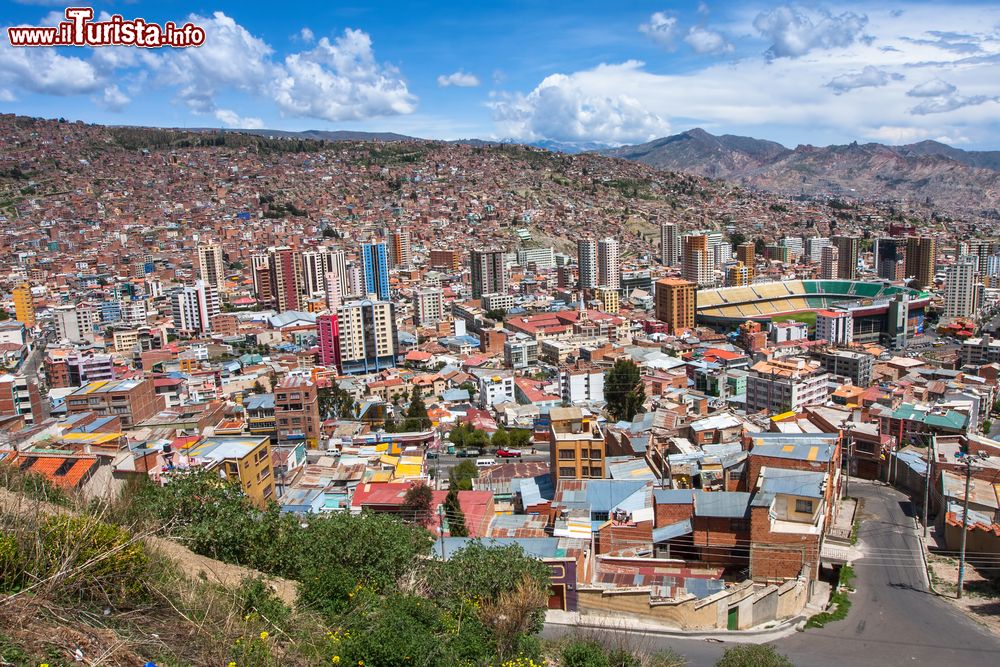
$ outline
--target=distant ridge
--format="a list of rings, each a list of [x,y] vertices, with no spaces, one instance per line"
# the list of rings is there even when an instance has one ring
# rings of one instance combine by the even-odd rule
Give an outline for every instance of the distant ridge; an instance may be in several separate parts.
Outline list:
[[[775,142],[733,135],[716,136],[697,128],[685,132],[638,145],[602,150],[599,154],[642,162],[655,167],[737,182],[757,188],[793,195],[845,195],[881,199],[909,199],[950,205],[975,206],[993,218],[1000,204],[1000,151],[967,151],[934,141],[898,146],[889,146],[877,143],[822,146],[803,145],[790,149]]]

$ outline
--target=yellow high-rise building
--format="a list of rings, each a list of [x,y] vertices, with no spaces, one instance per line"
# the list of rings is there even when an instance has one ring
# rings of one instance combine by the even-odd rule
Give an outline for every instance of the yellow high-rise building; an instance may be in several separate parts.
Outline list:
[[[13,296],[15,307],[16,319],[21,322],[27,327],[33,327],[36,322],[36,317],[34,304],[30,285],[27,283],[22,283],[13,289]]]

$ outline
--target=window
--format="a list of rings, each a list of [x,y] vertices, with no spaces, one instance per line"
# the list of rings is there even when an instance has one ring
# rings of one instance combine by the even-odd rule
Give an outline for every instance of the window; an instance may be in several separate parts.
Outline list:
[[[602,457],[602,453],[600,449],[592,449],[590,452],[590,458],[593,460],[600,460]]]
[[[796,499],[795,512],[800,513],[813,514],[814,502],[811,500]]]
[[[575,450],[569,449],[559,449],[559,460],[576,460],[576,454]]]
[[[599,467],[590,467],[590,477],[595,478],[603,478],[603,470]]]
[[[576,470],[572,467],[559,467],[559,477],[567,477],[571,478],[575,476]]]
[[[601,521],[601,522],[609,520],[609,512],[592,512],[592,521]]]

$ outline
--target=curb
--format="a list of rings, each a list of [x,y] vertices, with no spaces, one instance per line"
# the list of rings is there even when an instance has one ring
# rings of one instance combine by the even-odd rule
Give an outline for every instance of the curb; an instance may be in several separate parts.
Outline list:
[[[803,630],[808,619],[804,614],[786,620],[771,628],[756,630],[719,631],[685,630],[666,627],[652,627],[646,626],[638,628],[623,627],[620,622],[628,619],[617,620],[613,623],[587,622],[579,615],[576,622],[570,622],[559,620],[545,621],[545,625],[554,626],[617,631],[633,634],[641,634],[688,639],[700,639],[719,642],[738,641],[742,639],[761,638],[765,641],[782,638]]]

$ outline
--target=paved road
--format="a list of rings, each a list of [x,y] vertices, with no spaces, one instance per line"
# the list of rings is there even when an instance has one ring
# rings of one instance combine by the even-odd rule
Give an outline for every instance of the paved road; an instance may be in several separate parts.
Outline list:
[[[854,563],[856,592],[851,596],[852,607],[847,618],[820,629],[808,630],[774,642],[777,649],[788,656],[797,667],[931,665],[942,667],[953,665],[994,667],[1000,664],[1000,639],[927,590],[918,539],[913,529],[912,508],[906,496],[885,486],[851,480],[851,494],[865,498],[865,515],[874,515],[861,524],[860,543],[864,557]],[[725,649],[725,644],[695,640],[645,637],[643,643],[660,648],[672,648],[685,656],[693,667],[714,665]],[[547,628],[544,636],[559,636],[560,628]]]

